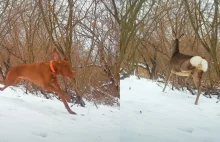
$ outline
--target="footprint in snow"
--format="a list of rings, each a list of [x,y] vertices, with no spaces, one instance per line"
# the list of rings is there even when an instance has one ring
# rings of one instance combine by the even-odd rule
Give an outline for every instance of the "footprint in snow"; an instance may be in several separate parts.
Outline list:
[[[32,132],[32,134],[37,136],[46,137],[48,136],[48,134],[44,132]]]
[[[8,108],[9,111],[16,111],[16,109],[14,108]]]
[[[76,121],[76,118],[71,118],[71,120]]]
[[[191,133],[193,133],[194,129],[192,128],[177,128],[180,130],[184,132]]]
[[[124,101],[125,104],[133,104],[135,102],[133,101],[129,101],[131,100],[127,101]]]
[[[212,131],[208,128],[204,127],[196,127],[199,129],[205,131]]]
[[[0,117],[5,117],[7,115],[4,115],[0,114]]]

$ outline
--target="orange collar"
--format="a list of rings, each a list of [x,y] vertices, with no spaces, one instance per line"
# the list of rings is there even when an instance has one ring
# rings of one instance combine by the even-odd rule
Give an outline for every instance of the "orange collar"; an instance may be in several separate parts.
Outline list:
[[[53,61],[50,61],[50,68],[53,73],[55,73],[55,70],[52,64]]]

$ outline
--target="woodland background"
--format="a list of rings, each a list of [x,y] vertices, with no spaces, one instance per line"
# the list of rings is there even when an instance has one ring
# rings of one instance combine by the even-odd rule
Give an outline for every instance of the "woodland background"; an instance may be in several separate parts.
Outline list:
[[[72,66],[76,73],[75,79],[70,82],[66,81],[60,76],[62,87],[67,93],[76,96],[81,96],[99,103],[111,104],[118,103],[120,88],[119,80],[135,73],[139,76],[162,81],[166,78],[166,66],[170,58],[170,48],[173,38],[172,31],[174,31],[179,35],[184,34],[180,41],[180,52],[192,55],[200,55],[206,58],[209,63],[209,70],[203,77],[203,91],[207,94],[218,95],[219,89],[220,66],[219,63],[219,46],[220,21],[219,0],[206,1],[200,0],[109,0],[34,0],[30,1],[22,0],[0,0],[0,57],[0,73],[3,80],[10,67],[20,64],[42,62],[52,60],[51,54],[54,47],[63,55],[67,55]],[[177,77],[173,76],[173,87],[180,89],[186,88],[194,95],[194,85],[190,79],[185,84],[185,78]],[[30,91],[37,95],[40,89],[29,82],[23,81],[22,84]]]
[[[67,82],[60,76],[60,83],[64,91],[73,96],[80,96],[97,103],[102,103],[111,105],[115,104],[119,104],[119,78],[118,69],[119,50],[118,46],[119,40],[119,26],[115,19],[110,12],[114,9],[119,9],[117,2],[104,0],[0,0],[0,74],[3,81],[10,67],[22,64],[36,63],[50,61],[52,58],[52,51],[55,47],[64,57],[66,54],[73,69],[76,72],[75,77],[71,82]],[[26,90],[38,95],[41,90],[40,88],[27,81],[23,81],[19,84],[25,85]],[[47,94],[46,98],[51,98]]]
[[[220,50],[219,40],[220,32],[220,13],[219,9],[220,5],[220,0],[212,0],[208,1],[200,0],[136,0],[121,0],[121,16],[120,25],[121,29],[120,38],[120,60],[121,64],[120,73],[120,78],[123,79],[131,74],[135,74],[139,76],[163,82],[166,77],[167,65],[169,61],[171,52],[170,48],[173,38],[172,31],[176,32],[179,35],[184,34],[180,41],[180,52],[185,54],[194,55],[199,55],[205,58],[209,63],[209,70],[204,74],[202,83],[203,89],[208,98],[212,96],[210,94],[219,96],[219,88],[220,66],[219,62]],[[195,94],[194,90],[195,88],[192,79],[186,82],[184,77],[179,77],[173,76],[172,79],[173,88],[182,89],[185,87],[193,94]]]

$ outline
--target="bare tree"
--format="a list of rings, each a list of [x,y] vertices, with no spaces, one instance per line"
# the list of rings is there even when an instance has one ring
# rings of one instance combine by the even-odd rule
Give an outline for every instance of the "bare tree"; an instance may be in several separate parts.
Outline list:
[[[218,45],[219,40],[218,36],[219,36],[220,21],[219,10],[219,2],[218,0],[210,1],[204,1],[198,0],[200,1],[191,0],[193,1],[185,0],[184,0],[187,11],[188,11],[190,22],[197,37],[201,43],[203,47],[210,56],[212,59],[215,70],[218,76],[220,77],[220,67],[218,59],[219,54],[219,43]]]

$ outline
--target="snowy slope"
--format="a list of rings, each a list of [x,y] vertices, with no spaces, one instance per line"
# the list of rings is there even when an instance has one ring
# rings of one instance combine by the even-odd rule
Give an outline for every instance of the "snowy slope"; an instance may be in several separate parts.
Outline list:
[[[93,104],[87,102],[86,108],[83,108],[75,106],[71,107],[72,110],[79,114],[77,116],[68,114],[62,102],[55,100],[49,100],[31,95],[26,95],[18,88],[13,87],[13,89],[9,88],[0,93],[0,142],[74,142],[120,142],[120,131],[119,108],[109,107],[105,106],[101,106],[97,109]]]
[[[209,99],[203,96],[200,96],[199,105],[194,105],[195,97],[197,97],[186,93],[177,91],[172,91],[168,86],[165,93],[162,92],[163,83],[162,86],[158,86],[157,83],[150,80],[142,79],[138,80],[136,77],[132,76],[132,77],[120,81],[121,108],[120,112],[121,118],[121,141],[126,142],[220,142],[220,103],[216,103],[218,99]]]

